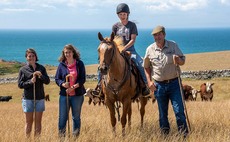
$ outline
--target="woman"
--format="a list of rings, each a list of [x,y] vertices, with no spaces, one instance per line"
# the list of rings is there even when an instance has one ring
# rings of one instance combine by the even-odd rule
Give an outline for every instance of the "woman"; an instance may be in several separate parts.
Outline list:
[[[25,128],[27,138],[28,137],[30,137],[31,131],[32,130],[33,118],[34,110],[35,112],[35,131],[34,135],[37,136],[41,134],[41,130],[42,126],[41,124],[43,112],[45,109],[45,103],[44,99],[45,97],[44,88],[43,84],[49,84],[50,80],[47,74],[45,67],[37,63],[38,59],[35,49],[30,48],[26,50],[25,56],[27,61],[26,65],[20,68],[19,72],[18,83],[18,87],[22,89],[24,89],[24,91],[22,95],[22,107],[25,114],[26,119],[26,123]]]
[[[72,111],[73,127],[73,136],[76,137],[80,134],[81,120],[81,110],[84,99],[83,95],[85,92],[84,84],[86,80],[84,63],[80,60],[80,53],[76,50],[74,46],[70,44],[66,45],[65,45],[60,58],[59,59],[60,63],[56,72],[55,78],[56,84],[60,87],[59,98],[59,124],[58,122],[59,135],[60,137],[64,137],[66,132],[66,123],[68,119],[69,113],[70,107]]]

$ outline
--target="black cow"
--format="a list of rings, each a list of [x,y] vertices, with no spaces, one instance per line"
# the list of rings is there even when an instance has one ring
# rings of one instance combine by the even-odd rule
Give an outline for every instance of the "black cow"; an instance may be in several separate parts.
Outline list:
[[[5,101],[8,102],[11,98],[12,100],[12,96],[0,96],[0,101]]]
[[[45,96],[45,100],[47,101],[51,101],[50,100],[49,94],[46,94]]]

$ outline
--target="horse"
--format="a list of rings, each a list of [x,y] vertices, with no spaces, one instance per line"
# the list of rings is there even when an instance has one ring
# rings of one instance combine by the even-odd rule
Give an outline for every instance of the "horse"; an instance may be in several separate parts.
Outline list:
[[[137,92],[138,83],[137,82],[135,76],[131,71],[130,62],[126,57],[128,53],[124,53],[122,50],[124,49],[122,37],[115,36],[113,32],[111,33],[110,37],[103,38],[102,34],[99,31],[98,36],[100,43],[98,49],[99,61],[99,65],[98,69],[99,69],[102,76],[102,81],[101,85],[102,87],[102,91],[105,96],[105,105],[109,108],[110,114],[110,118],[113,132],[116,136],[116,124],[115,109],[117,112],[119,122],[120,118],[119,109],[122,103],[122,114],[121,119],[122,131],[122,135],[125,135],[125,128],[127,121],[127,115],[128,117],[128,127],[131,128],[131,124],[132,106],[131,108],[132,101],[135,101],[135,99],[139,99],[141,106],[140,110],[141,120],[141,128],[143,125],[143,120],[145,112],[145,105],[147,104],[148,98],[142,97],[141,92]]]

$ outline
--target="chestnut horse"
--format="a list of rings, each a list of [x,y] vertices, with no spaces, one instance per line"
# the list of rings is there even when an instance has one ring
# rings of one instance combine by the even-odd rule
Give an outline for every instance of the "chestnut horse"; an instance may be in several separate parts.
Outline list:
[[[143,126],[143,119],[145,112],[145,106],[147,103],[147,98],[142,97],[140,93],[138,94],[136,89],[138,85],[134,75],[131,71],[130,62],[127,58],[123,57],[128,53],[121,52],[124,48],[122,38],[114,36],[114,33],[111,34],[110,38],[106,37],[105,39],[99,32],[98,37],[101,42],[100,43],[98,48],[99,60],[99,69],[102,75],[102,90],[105,96],[105,103],[108,107],[110,112],[111,126],[112,124],[114,134],[116,134],[115,130],[116,120],[115,113],[115,109],[117,110],[118,120],[119,122],[120,116],[119,112],[120,102],[122,105],[122,117],[121,115],[122,133],[124,136],[125,132],[125,128],[127,120],[128,115],[128,126],[131,127],[131,117],[132,111],[131,104],[134,98],[139,98],[141,106],[140,110],[141,118],[141,126]]]

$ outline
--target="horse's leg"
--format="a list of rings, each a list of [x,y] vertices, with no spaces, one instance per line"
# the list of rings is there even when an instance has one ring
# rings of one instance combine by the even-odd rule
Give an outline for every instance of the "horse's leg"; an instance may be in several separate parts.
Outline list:
[[[113,102],[107,100],[106,103],[107,107],[108,106],[110,113],[110,118],[113,132],[113,133],[116,137],[116,130],[115,126],[116,124],[115,111],[115,107]]]
[[[141,122],[141,128],[143,128],[144,117],[145,113],[145,107],[147,103],[147,101],[148,99],[144,97],[140,97],[141,108],[140,108]]]
[[[128,131],[132,130],[131,129],[131,122],[132,108],[132,102],[129,108],[127,113],[128,115]]]
[[[126,99],[126,100],[122,102],[123,106],[123,113],[121,118],[122,130],[122,135],[125,136],[125,127],[127,120],[127,118],[126,117],[128,112],[131,107],[131,100]]]
[[[131,120],[132,110],[132,106],[130,106],[130,108],[128,110],[128,127],[131,128]]]

